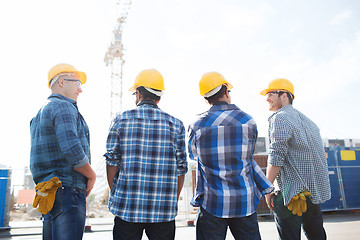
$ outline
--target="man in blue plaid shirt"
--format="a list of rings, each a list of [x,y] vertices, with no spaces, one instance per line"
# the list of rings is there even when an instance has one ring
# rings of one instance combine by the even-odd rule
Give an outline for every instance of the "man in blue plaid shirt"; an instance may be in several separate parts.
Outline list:
[[[136,97],[137,108],[118,114],[114,119],[111,125],[106,145],[107,149],[106,158],[108,183],[111,189],[109,203],[109,209],[115,216],[113,234],[113,238],[119,240],[141,239],[144,229],[149,239],[174,239],[175,233],[175,218],[177,214],[177,201],[184,182],[184,176],[187,171],[187,164],[185,144],[185,130],[182,122],[157,107],[164,89],[163,77],[156,69],[148,69],[139,73],[131,90]]]
[[[254,149],[257,138],[257,127],[253,118],[231,103],[230,90],[233,86],[226,81],[222,75],[216,72],[211,72],[203,75],[199,83],[200,93],[212,107],[207,112],[203,113],[197,121],[189,127],[189,157],[197,161],[197,180],[196,191],[191,202],[192,206],[200,206],[196,227],[196,235],[198,240],[225,239],[228,226],[235,239],[260,239],[256,210],[260,197],[273,191],[273,187],[253,158]]]
[[[30,123],[31,142],[30,167],[33,178],[36,184],[47,182],[56,176],[62,183],[62,187],[57,189],[54,204],[51,210],[43,215],[43,239],[82,239],[85,226],[86,212],[86,198],[90,193],[95,183],[96,175],[90,165],[90,148],[89,129],[77,106],[77,98],[82,91],[81,87],[86,81],[86,76],[84,72],[77,71],[72,65],[66,64],[58,64],[50,69],[48,76],[48,86],[52,92],[44,105]]]

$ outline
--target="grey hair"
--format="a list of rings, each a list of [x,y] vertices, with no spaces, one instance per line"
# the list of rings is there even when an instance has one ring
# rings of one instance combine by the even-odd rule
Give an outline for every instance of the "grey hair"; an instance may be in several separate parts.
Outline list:
[[[50,83],[50,90],[55,83],[56,83],[59,78],[59,77],[67,75],[70,75],[70,73],[60,73],[58,74],[54,77],[53,78]]]

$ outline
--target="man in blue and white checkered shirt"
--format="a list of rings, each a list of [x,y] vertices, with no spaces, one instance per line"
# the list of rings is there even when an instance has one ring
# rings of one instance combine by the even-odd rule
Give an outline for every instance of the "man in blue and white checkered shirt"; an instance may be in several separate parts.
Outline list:
[[[112,122],[107,141],[107,149],[106,158],[108,183],[111,189],[109,203],[109,209],[115,216],[115,222],[113,232],[114,239],[141,239],[144,229],[149,239],[174,239],[175,233],[175,218],[177,214],[177,201],[184,182],[184,176],[187,171],[187,160],[185,144],[185,130],[182,122],[158,108],[157,104],[160,100],[164,86],[163,79],[160,73],[154,69],[141,71],[135,81],[134,86],[130,89],[136,97],[137,108],[129,110],[117,115]]]
[[[320,204],[330,199],[331,195],[327,162],[325,153],[319,129],[311,120],[299,111],[293,108],[292,104],[294,97],[294,88],[291,82],[286,79],[275,79],[269,83],[269,87],[260,93],[266,97],[269,104],[269,110],[274,112],[269,118],[269,150],[267,176],[273,184],[275,177],[281,191],[276,191],[275,196],[271,194],[266,196],[267,203],[270,209],[274,210],[274,215],[280,239],[289,239],[293,240],[300,239],[302,224],[305,233],[308,238],[317,240],[326,239],[326,235],[323,225],[323,221]],[[303,198],[303,202],[299,200],[299,196]]]
[[[231,103],[230,90],[232,86],[222,75],[216,72],[211,72],[203,75],[199,83],[200,93],[212,107],[208,111],[202,114],[196,122],[189,127],[189,153],[191,158],[197,161],[197,180],[196,191],[191,202],[192,206],[200,206],[196,226],[196,240],[225,239],[228,226],[235,239],[260,239],[256,210],[260,197],[273,191],[273,187],[253,158],[254,149],[257,138],[257,125],[252,117]]]

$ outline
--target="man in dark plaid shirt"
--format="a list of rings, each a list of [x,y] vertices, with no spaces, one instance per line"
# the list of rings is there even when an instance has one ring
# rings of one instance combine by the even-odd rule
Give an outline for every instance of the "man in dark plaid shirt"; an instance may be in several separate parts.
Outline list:
[[[267,203],[270,209],[274,210],[274,215],[280,239],[289,240],[293,240],[300,239],[302,225],[307,238],[319,240],[326,239],[326,235],[323,225],[323,221],[320,204],[330,199],[331,194],[327,162],[325,152],[320,134],[320,131],[316,124],[299,111],[292,107],[292,103],[295,96],[293,84],[289,80],[280,78],[270,82],[268,88],[262,91],[261,94],[266,96],[270,111],[274,112],[269,118],[269,150],[267,176],[272,183],[276,179],[280,189],[275,195],[266,195]],[[311,196],[304,197],[307,207],[295,215],[292,207],[288,207],[293,198],[295,200],[305,192],[311,194]]]
[[[189,154],[191,158],[197,161],[197,178],[196,191],[190,204],[200,207],[196,227],[196,239],[201,240],[214,239],[218,240],[225,239],[228,226],[235,239],[261,239],[257,219],[256,210],[260,197],[273,191],[273,187],[253,158],[254,150],[257,137],[257,127],[254,119],[231,102],[230,90],[232,86],[222,75],[216,72],[211,72],[203,75],[199,83],[200,93],[212,107],[208,111],[200,115],[199,119],[189,127]]]
[[[51,68],[48,75],[48,86],[52,92],[47,101],[30,123],[31,141],[30,168],[35,183],[44,182],[48,181],[54,177],[58,177],[62,184],[62,188],[57,189],[53,209],[47,214],[43,215],[43,239],[81,239],[84,231],[86,214],[86,198],[90,193],[95,183],[96,175],[90,165],[90,152],[89,129],[77,106],[77,99],[82,90],[80,86],[86,82],[86,76],[84,72],[79,72],[72,66],[68,64],[59,64]]]
[[[108,183],[111,189],[109,203],[109,209],[115,216],[115,223],[113,231],[113,238],[119,240],[141,239],[144,229],[149,239],[174,239],[175,233],[175,218],[177,214],[177,201],[184,182],[184,176],[187,171],[187,164],[185,148],[185,130],[182,122],[158,108],[157,104],[160,100],[164,86],[163,79],[160,73],[153,69],[141,71],[135,81],[134,86],[130,89],[136,97],[137,108],[118,114],[114,119],[111,125],[107,141],[107,149],[106,158]]]

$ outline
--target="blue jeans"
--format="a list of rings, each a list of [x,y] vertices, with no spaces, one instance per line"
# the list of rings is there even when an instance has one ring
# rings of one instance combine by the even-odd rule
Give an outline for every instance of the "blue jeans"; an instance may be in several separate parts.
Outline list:
[[[175,236],[175,220],[169,222],[149,223],[137,223],[127,222],[123,220],[116,216],[114,220],[113,237],[114,240],[141,240],[144,230],[149,240],[173,240]]]
[[[283,196],[281,192],[277,192],[274,196],[274,216],[279,236],[279,239],[286,240],[299,240],[301,237],[301,227],[302,225],[305,234],[308,239],[319,240],[326,240],[326,235],[325,231],[323,227],[323,219],[320,204],[313,204],[307,196],[307,211],[301,216],[294,215],[284,204],[283,200]]]
[[[64,187],[57,190],[54,204],[53,209],[47,214],[43,216],[43,240],[81,240],[84,232],[86,216],[86,191],[82,189],[68,187]]]
[[[258,224],[257,217],[256,213],[246,217],[232,218],[219,218],[214,216],[207,212],[201,207],[200,207],[197,218],[196,227],[196,240],[221,240],[226,239],[227,227],[229,227],[232,234],[235,239],[250,240],[261,240]]]

